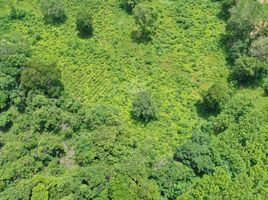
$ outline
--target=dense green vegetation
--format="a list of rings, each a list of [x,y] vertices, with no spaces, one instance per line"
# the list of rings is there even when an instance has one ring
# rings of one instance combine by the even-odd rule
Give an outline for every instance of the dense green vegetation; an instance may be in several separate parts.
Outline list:
[[[268,3],[251,0],[168,0],[162,1],[138,0],[95,0],[87,1],[61,0],[0,0],[0,179],[0,200],[40,200],[137,199],[175,200],[190,199],[268,199],[267,187],[268,175],[267,169],[268,127],[268,38]]]

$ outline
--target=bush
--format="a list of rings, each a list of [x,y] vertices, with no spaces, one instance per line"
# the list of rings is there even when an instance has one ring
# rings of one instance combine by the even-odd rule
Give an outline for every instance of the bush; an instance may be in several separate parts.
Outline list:
[[[27,92],[32,91],[36,93],[42,93],[48,96],[49,97],[58,97],[60,96],[63,89],[63,86],[60,80],[61,75],[59,69],[58,71],[55,65],[46,66],[41,64],[34,64],[34,65],[27,68],[22,71],[20,81],[21,79],[21,87]]]
[[[254,81],[255,80],[260,79],[264,72],[263,64],[254,58],[252,57],[245,56],[241,56],[235,61],[235,65],[233,69],[233,75],[236,80],[240,83],[249,83]]]
[[[0,130],[3,131],[9,128],[12,124],[12,120],[10,114],[11,113],[5,112],[3,113],[1,113],[0,118]]]
[[[10,18],[14,20],[17,19],[21,20],[22,19],[27,15],[27,12],[26,11],[17,9],[15,6],[12,6],[10,10]]]
[[[116,126],[120,124],[120,122],[118,118],[118,114],[116,110],[110,107],[109,107],[102,105],[97,105],[84,113],[84,118],[83,120],[86,125],[87,128],[91,129],[95,129],[99,127],[104,125],[107,126]],[[83,112],[82,110],[81,112]]]
[[[40,3],[40,7],[44,17],[44,20],[48,23],[61,23],[65,21],[66,19],[65,11],[63,1],[59,0],[41,0]]]
[[[81,12],[82,13],[78,13],[76,19],[76,30],[79,31],[80,36],[83,37],[87,37],[92,35],[93,34],[92,19],[91,15],[87,13]]]
[[[148,122],[156,118],[156,108],[153,103],[150,96],[147,92],[140,92],[138,93],[137,93],[133,101],[132,110],[132,114],[133,118],[144,122]]]
[[[211,86],[207,92],[203,97],[203,104],[205,108],[208,112],[214,113],[216,114],[220,112],[224,105],[230,98],[230,94],[228,86],[221,84],[217,83],[212,86]]]
[[[120,5],[120,7],[126,11],[126,12],[131,13],[132,13],[132,12],[135,7],[140,1],[141,0],[121,0]]]
[[[155,30],[155,22],[157,18],[156,14],[152,8],[144,5],[137,5],[134,10],[134,16],[135,22],[138,28],[138,30],[136,33],[135,37],[140,40],[143,41],[149,40],[151,39],[151,35],[154,34]]]

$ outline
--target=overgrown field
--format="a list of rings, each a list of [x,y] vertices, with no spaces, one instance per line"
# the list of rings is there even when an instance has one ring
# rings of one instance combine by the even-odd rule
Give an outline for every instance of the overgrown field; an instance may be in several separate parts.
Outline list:
[[[54,63],[60,71],[65,94],[86,109],[93,109],[99,116],[98,108],[107,107],[112,116],[103,111],[106,118],[96,122],[98,128],[79,128],[67,133],[61,130],[57,133],[47,130],[42,131],[32,128],[39,113],[19,112],[12,104],[8,110],[12,116],[12,127],[0,133],[0,199],[56,199],[174,199],[267,199],[267,158],[268,102],[261,85],[236,87],[234,83],[229,81],[231,67],[227,60],[227,54],[223,38],[226,30],[226,22],[220,15],[222,8],[221,1],[203,0],[165,0],[141,1],[152,8],[157,12],[156,30],[150,41],[140,42],[134,39],[132,33],[136,26],[133,16],[121,9],[118,0],[64,0],[67,20],[59,25],[44,23],[38,0],[0,0],[0,37],[23,37],[31,47],[31,63]],[[233,114],[239,116],[223,133],[210,135],[209,141],[205,145],[213,156],[214,164],[213,173],[207,172],[199,174],[174,157],[177,148],[188,143],[193,135],[199,127],[205,132],[219,117]],[[200,106],[203,94],[215,83],[228,84],[232,87],[232,95],[225,109],[217,116],[205,114]],[[148,91],[157,109],[156,120],[145,123],[133,119],[131,112],[133,99],[138,91]],[[93,19],[93,36],[85,39],[78,36],[75,23],[78,12],[89,12]],[[26,12],[26,16],[22,19],[9,20],[11,5]],[[69,118],[77,115],[65,110],[61,111],[52,109],[50,114],[62,112]],[[106,125],[115,117],[119,124]],[[208,164],[208,157],[203,157],[201,162]],[[74,119],[72,123],[80,123],[79,119]],[[197,149],[204,148],[201,144]]]

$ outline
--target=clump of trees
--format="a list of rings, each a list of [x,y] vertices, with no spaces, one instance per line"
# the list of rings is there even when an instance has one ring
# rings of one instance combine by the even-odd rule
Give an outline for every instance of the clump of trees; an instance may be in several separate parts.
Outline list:
[[[263,5],[258,1],[245,0],[243,1],[230,1],[228,0],[223,2],[230,5],[230,14],[229,18],[227,22],[227,47],[229,51],[229,60],[233,68],[232,73],[232,77],[240,84],[250,84],[254,81],[259,80],[267,74],[267,46],[268,46],[265,22],[265,16]]]
[[[21,82],[21,86],[25,91],[29,92],[30,90],[36,92],[40,92],[50,97],[59,97],[63,89],[63,86],[60,81],[60,73],[58,69],[56,68],[55,64],[48,65],[48,66],[41,64],[30,64],[32,65],[28,67],[22,71],[21,78],[20,77]]]
[[[215,158],[213,158],[213,153],[212,149],[210,149],[209,145],[211,141],[211,140],[210,136],[202,132],[196,132],[190,140],[183,145],[178,148],[177,149],[174,155],[174,159],[177,161],[181,162],[187,166],[193,169],[193,171],[197,174],[195,175],[201,176],[205,174],[210,174],[214,172],[214,168],[215,168],[217,164]]]
[[[79,35],[82,37],[87,37],[92,36],[93,32],[92,20],[92,16],[89,13],[85,12],[80,12],[77,14],[76,21],[76,30],[79,31]]]
[[[54,24],[57,23],[61,23],[65,21],[66,20],[66,16],[65,11],[64,4],[62,0],[41,0],[40,3],[40,7],[44,17],[44,20],[48,23]]]
[[[131,111],[133,118],[143,122],[148,122],[154,119],[156,119],[156,108],[149,94],[148,93],[143,91],[144,92],[138,92],[135,96],[133,100],[132,107],[132,111]]]
[[[155,24],[157,17],[156,13],[155,12],[152,7],[147,6],[145,5],[139,4],[135,7],[134,12],[134,17],[136,25],[137,30],[133,32],[135,38],[139,40],[140,41],[146,41],[150,40],[152,36],[155,32],[156,28]]]
[[[232,74],[236,80],[240,83],[250,83],[254,81],[259,79],[266,73],[265,64],[259,61],[253,57],[245,56],[240,56],[237,60],[236,58],[235,64],[233,68],[233,74]]]

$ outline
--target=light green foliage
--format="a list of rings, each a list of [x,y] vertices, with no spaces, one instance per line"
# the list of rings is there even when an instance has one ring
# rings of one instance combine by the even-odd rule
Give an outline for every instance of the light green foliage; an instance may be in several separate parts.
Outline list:
[[[131,111],[133,118],[144,122],[148,122],[156,118],[156,108],[150,96],[147,92],[138,92],[135,96],[133,100],[132,107],[132,111]]]
[[[66,19],[65,10],[64,6],[63,1],[59,0],[41,0],[40,3],[40,7],[44,17],[44,20],[49,23],[60,23],[65,21]]]
[[[1,37],[0,42],[0,61],[4,66],[9,67],[20,67],[24,64],[26,63],[27,59],[30,55],[30,50],[29,45],[26,40],[22,35],[18,34],[11,34],[11,35],[3,37]]]
[[[136,37],[140,40],[142,41],[146,41],[149,40],[154,33],[156,28],[155,26],[155,22],[157,18],[156,12],[154,11],[152,7],[149,7],[145,5],[139,4],[135,7],[134,12],[134,18],[138,29],[137,32],[134,32],[135,36]]]
[[[32,195],[31,200],[49,200],[49,194],[45,185],[43,184],[39,184],[33,188],[32,191]]]

